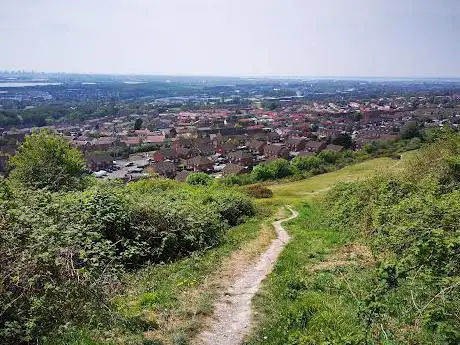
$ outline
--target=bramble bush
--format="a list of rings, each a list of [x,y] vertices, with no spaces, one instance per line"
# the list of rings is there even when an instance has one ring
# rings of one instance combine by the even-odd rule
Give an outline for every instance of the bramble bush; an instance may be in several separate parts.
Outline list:
[[[209,185],[212,181],[213,178],[209,175],[205,173],[201,172],[196,172],[198,173],[191,173],[188,177],[187,175],[186,183],[190,185],[205,185],[203,186]]]
[[[329,216],[328,223],[339,231],[358,231],[370,245],[377,259],[373,287],[368,292],[360,314],[369,342],[379,337],[390,337],[389,341],[397,341],[401,343],[425,343],[460,344],[460,322],[456,314],[460,307],[460,213],[460,177],[459,173],[460,141],[458,136],[452,134],[419,151],[402,172],[383,175],[364,181],[342,184],[331,190],[324,202]]]
[[[83,191],[57,193],[45,190],[32,190],[21,188],[7,180],[0,180],[0,343],[5,344],[23,344],[41,341],[51,334],[55,335],[72,325],[84,323],[88,327],[97,327],[91,320],[100,321],[114,316],[109,297],[122,287],[119,278],[124,271],[136,269],[144,264],[166,262],[215,246],[223,240],[226,229],[243,221],[255,212],[251,199],[244,194],[227,187],[213,187],[191,186],[161,179],[150,179],[124,185],[116,182],[101,182]]]

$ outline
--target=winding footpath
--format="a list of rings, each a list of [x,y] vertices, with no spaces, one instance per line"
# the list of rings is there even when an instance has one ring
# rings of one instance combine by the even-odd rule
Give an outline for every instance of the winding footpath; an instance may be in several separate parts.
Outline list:
[[[290,237],[281,224],[297,217],[298,213],[287,206],[292,214],[290,217],[273,222],[273,225],[277,234],[277,238],[273,240],[270,246],[260,257],[257,262],[248,265],[239,269],[235,279],[232,283],[217,301],[214,307],[213,317],[208,329],[200,333],[197,338],[198,344],[217,345],[240,345],[251,326],[251,300],[260,287],[263,280],[272,270],[279,256]]]

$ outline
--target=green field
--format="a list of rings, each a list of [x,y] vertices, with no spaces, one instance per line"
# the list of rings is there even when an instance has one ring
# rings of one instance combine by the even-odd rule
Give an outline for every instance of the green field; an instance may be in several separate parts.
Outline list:
[[[402,161],[388,158],[379,158],[352,165],[336,171],[315,176],[307,179],[294,182],[274,184],[268,187],[274,192],[272,201],[280,204],[294,203],[310,199],[313,196],[320,194],[340,182],[352,181],[365,178],[374,173],[385,172],[398,167]]]

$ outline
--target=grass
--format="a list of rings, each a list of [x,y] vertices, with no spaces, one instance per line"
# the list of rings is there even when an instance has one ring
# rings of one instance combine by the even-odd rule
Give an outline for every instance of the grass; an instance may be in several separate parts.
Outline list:
[[[218,247],[191,256],[170,264],[151,266],[125,277],[130,287],[126,293],[115,298],[114,302],[118,311],[122,315],[124,320],[131,320],[130,324],[112,324],[110,335],[104,338],[104,343],[157,344],[188,344],[190,340],[205,323],[211,313],[218,291],[230,277],[237,261],[248,261],[258,256],[275,236],[270,224],[275,216],[272,208],[263,208],[259,215],[230,230],[224,243]]]
[[[373,174],[399,168],[405,159],[400,161],[387,158],[380,158],[349,166],[336,171],[295,182],[270,185],[274,194],[274,198],[261,202],[275,205],[292,204],[299,212],[299,217],[285,225],[292,238],[281,255],[273,271],[254,300],[255,310],[255,326],[246,343],[251,345],[262,344],[278,345],[299,344],[357,344],[365,342],[366,336],[359,317],[362,303],[366,298],[366,287],[372,285],[372,270],[366,269],[369,264],[368,259],[361,257],[359,252],[343,254],[346,248],[365,247],[356,243],[358,239],[345,232],[334,231],[325,226],[323,220],[327,215],[327,211],[319,209],[315,200],[337,183],[365,178]]]
[[[369,271],[363,270],[358,260],[347,265],[342,263],[335,265],[330,259],[327,267],[317,270],[311,269],[331,256],[353,240],[348,234],[330,230],[322,224],[323,213],[316,206],[306,203],[298,207],[300,216],[286,225],[293,238],[281,255],[272,273],[265,282],[262,290],[256,296],[254,302],[256,313],[256,327],[247,341],[250,345],[263,344],[278,345],[295,344],[337,344],[358,343],[365,338],[358,317],[360,302],[365,296],[358,295],[363,286],[370,283],[372,278]]]
[[[365,178],[370,175],[376,172],[381,172],[393,169],[399,165],[401,161],[388,158],[378,158],[348,166],[342,169],[332,172],[315,176],[304,180],[287,183],[274,184],[269,187],[274,193],[273,199],[268,199],[268,202],[279,204],[293,203],[304,200],[309,200],[314,196],[326,191],[339,182],[351,181]]]
[[[387,158],[380,158],[349,166],[340,170],[295,182],[270,185],[275,197],[256,201],[261,209],[259,215],[230,230],[222,245],[170,264],[150,266],[125,277],[128,287],[125,293],[113,299],[117,312],[110,325],[101,326],[97,331],[79,330],[68,335],[66,342],[50,342],[54,344],[84,345],[131,344],[136,345],[187,344],[206,323],[211,313],[218,291],[230,281],[235,267],[257,257],[269,244],[275,236],[271,224],[280,206],[290,204],[300,210],[300,217],[287,224],[286,228],[293,236],[259,295],[255,299],[258,326],[249,340],[249,344],[315,344],[325,339],[332,339],[335,333],[353,337],[360,333],[356,319],[356,296],[346,291],[353,291],[353,284],[342,279],[346,271],[348,277],[357,277],[358,284],[368,278],[354,266],[337,267],[332,271],[313,271],[309,269],[351,240],[343,235],[321,227],[319,210],[304,202],[311,201],[337,183],[362,178],[374,172],[395,168],[401,162]]]

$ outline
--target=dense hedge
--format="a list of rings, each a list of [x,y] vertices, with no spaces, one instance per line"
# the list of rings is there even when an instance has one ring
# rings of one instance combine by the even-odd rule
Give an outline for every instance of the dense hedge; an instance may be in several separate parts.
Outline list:
[[[251,200],[245,195],[227,188],[217,188],[191,187],[171,181],[153,179],[137,182],[126,186],[116,183],[101,183],[83,192],[54,193],[45,191],[32,191],[14,188],[2,180],[0,186],[0,343],[5,344],[18,344],[38,341],[61,326],[92,320],[92,316],[110,309],[108,297],[120,284],[118,279],[123,270],[134,269],[145,263],[167,262],[216,245],[221,241],[227,228],[238,224],[255,212]]]
[[[388,341],[398,343],[460,344],[460,320],[457,314],[460,307],[460,137],[450,136],[420,151],[402,172],[375,177],[367,181],[342,184],[333,189],[325,200],[329,223],[339,231],[359,232],[371,247],[377,260],[377,266],[375,270],[373,287],[369,290],[360,316],[370,341],[383,331]]]

